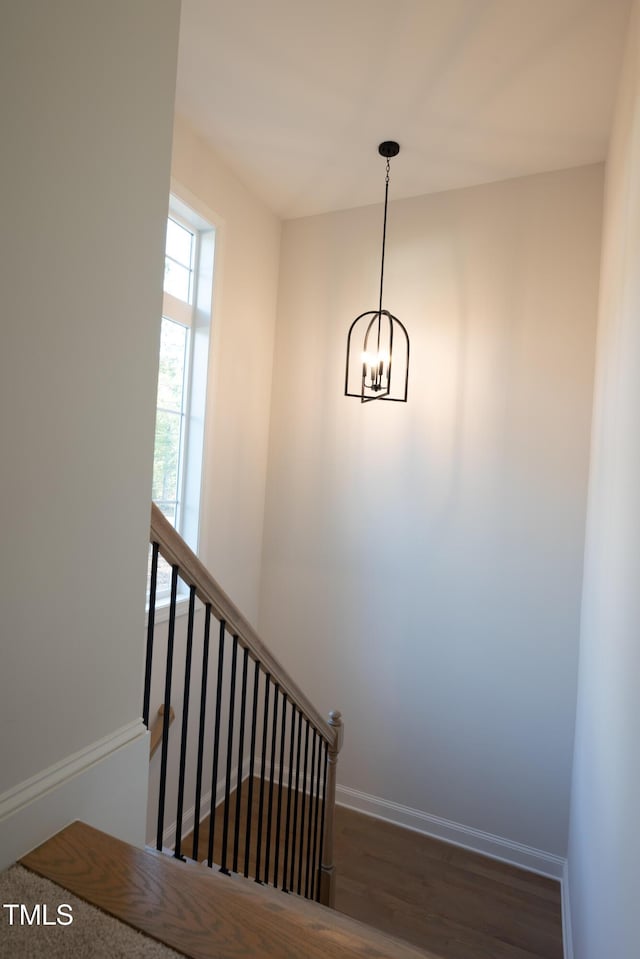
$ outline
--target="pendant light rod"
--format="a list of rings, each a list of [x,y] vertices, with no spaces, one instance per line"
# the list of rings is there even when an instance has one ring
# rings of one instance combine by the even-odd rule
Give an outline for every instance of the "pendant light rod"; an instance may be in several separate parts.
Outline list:
[[[383,229],[382,242],[381,265],[379,300],[379,312],[382,313],[383,289],[385,252],[386,234],[389,182],[389,171],[390,167],[389,160],[387,160],[386,170],[385,193],[384,208]]]
[[[389,182],[390,174],[390,159],[398,155],[400,148],[398,143],[394,141],[384,141],[379,145],[378,150],[379,154],[387,159],[386,168],[385,191],[381,263],[381,269],[379,299],[379,313],[383,312],[382,311],[383,289],[386,234],[388,203]]]

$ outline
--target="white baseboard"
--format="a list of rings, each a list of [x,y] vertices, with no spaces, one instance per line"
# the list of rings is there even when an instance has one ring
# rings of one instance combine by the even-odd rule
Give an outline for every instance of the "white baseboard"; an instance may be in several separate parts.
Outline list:
[[[143,845],[148,767],[148,732],[141,719],[136,719],[96,742],[52,765],[0,795],[0,869],[4,868],[74,820],[79,819],[133,844]]]
[[[0,821],[14,814],[24,806],[63,784],[67,780],[81,773],[95,763],[99,762],[120,747],[146,733],[146,729],[141,720],[137,719],[127,724],[109,735],[43,770],[0,795]]]
[[[562,926],[564,953],[564,959],[573,959],[574,955],[573,948],[571,914],[569,884],[569,875],[568,862],[565,861],[561,883],[562,907]]]
[[[337,785],[336,800],[338,804],[403,827],[470,850],[561,882],[566,871],[566,860],[562,857],[473,828],[466,826],[344,786]],[[183,837],[193,829],[195,810],[193,806],[183,816]],[[175,835],[175,822],[164,831],[163,844],[172,848]],[[202,798],[201,809],[203,819],[209,815],[211,795],[210,791]],[[217,784],[216,806],[223,800],[225,779],[221,778]],[[274,782],[279,783],[280,770],[278,765],[274,763]],[[246,759],[243,768],[243,783],[248,777],[249,765]],[[256,778],[260,777],[260,763],[256,761],[254,772]],[[283,784],[288,784],[288,766],[283,771]],[[270,770],[268,762],[265,769],[265,781],[269,780]],[[232,784],[236,783],[236,770],[232,774]]]
[[[386,821],[527,870],[561,881],[566,860],[559,856],[418,810],[346,787],[337,785],[336,800],[338,804]]]

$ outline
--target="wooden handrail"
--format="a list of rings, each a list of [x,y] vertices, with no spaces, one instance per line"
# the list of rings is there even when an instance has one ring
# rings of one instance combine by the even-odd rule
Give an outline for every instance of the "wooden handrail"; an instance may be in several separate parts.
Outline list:
[[[212,611],[218,620],[224,620],[227,628],[231,633],[238,636],[239,643],[250,651],[286,695],[313,724],[328,744],[329,753],[340,751],[340,728],[333,727],[325,720],[282,666],[266,647],[252,626],[223,590],[198,558],[182,539],[157,506],[152,502],[151,512],[150,541],[158,544],[160,553],[170,565],[179,567],[181,578],[190,586],[194,586],[197,596],[203,603],[211,605]]]
[[[162,703],[158,709],[157,716],[150,728],[150,749],[149,758],[151,759],[159,747],[162,740],[163,729],[164,705]],[[175,719],[175,710],[170,705],[169,710],[169,727]]]

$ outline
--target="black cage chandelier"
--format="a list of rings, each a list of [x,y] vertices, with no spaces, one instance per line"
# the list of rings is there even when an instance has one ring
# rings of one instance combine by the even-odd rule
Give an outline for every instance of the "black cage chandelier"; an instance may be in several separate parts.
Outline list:
[[[345,380],[345,395],[360,398],[362,403],[376,400],[407,401],[409,360],[409,339],[406,329],[400,320],[382,307],[387,216],[389,183],[390,159],[398,155],[400,148],[396,141],[385,141],[378,146],[378,153],[386,159],[386,170],[382,250],[378,309],[360,314],[351,324],[348,335]]]

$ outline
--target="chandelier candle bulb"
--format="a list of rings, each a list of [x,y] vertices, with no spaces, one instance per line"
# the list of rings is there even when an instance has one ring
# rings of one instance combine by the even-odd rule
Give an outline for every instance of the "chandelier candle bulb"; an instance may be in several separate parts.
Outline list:
[[[373,390],[379,390],[388,385],[389,375],[389,353],[385,350],[381,350],[376,353],[372,353],[365,351],[362,352],[361,359],[363,366],[363,375],[366,385]],[[370,383],[366,383],[367,377]]]

